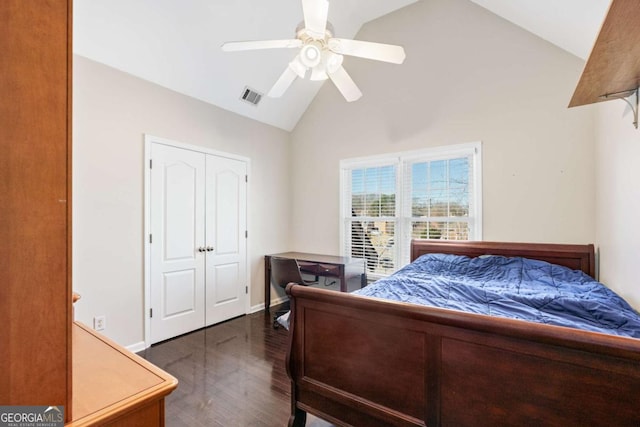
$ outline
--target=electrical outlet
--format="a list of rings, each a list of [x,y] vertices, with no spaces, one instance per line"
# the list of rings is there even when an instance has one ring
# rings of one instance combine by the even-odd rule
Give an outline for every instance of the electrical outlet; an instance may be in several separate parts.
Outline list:
[[[104,315],[102,316],[95,316],[93,320],[93,326],[94,330],[99,331],[103,331],[106,327],[106,319]]]

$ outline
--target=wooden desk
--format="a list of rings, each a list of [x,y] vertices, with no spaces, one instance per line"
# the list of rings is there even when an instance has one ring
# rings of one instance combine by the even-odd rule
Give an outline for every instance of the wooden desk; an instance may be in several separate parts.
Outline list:
[[[128,427],[164,426],[164,398],[176,388],[178,380],[150,363],[79,323],[74,323],[72,331],[73,335],[73,401],[71,421],[65,427],[81,427],[98,425]]]
[[[296,259],[300,265],[300,269],[303,274],[310,274],[315,276],[332,277],[336,278],[340,280],[340,292],[347,292],[349,283],[357,282],[362,287],[366,286],[366,278],[365,263],[364,259],[348,257],[326,255],[297,252],[286,252],[277,254],[265,255],[265,310],[269,311],[271,302],[270,298],[271,290],[271,257]]]

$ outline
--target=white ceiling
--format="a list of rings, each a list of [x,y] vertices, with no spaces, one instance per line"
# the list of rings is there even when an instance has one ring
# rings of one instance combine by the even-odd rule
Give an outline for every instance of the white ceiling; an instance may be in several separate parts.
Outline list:
[[[550,42],[582,59],[587,59],[595,41],[605,17],[611,0],[470,0],[473,2]]]
[[[239,101],[245,85],[266,94],[295,54],[295,50],[283,49],[225,53],[219,48],[224,41],[232,41],[294,38],[294,29],[302,20],[301,0],[74,0],[74,52],[78,54],[184,94],[259,121],[287,130],[292,130],[324,83],[297,79],[282,98],[272,99],[265,96],[257,107]],[[611,0],[470,0],[583,59],[587,58]],[[337,0],[330,3],[329,17],[337,37],[353,38],[364,23],[420,0]],[[392,42],[382,39],[375,42]]]

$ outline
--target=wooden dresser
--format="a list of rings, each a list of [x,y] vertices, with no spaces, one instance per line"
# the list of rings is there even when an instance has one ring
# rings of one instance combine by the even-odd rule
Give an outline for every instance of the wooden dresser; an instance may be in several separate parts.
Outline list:
[[[73,357],[73,410],[71,422],[66,426],[73,427],[88,426],[92,425],[133,427],[144,426],[164,426],[164,398],[175,389],[178,383],[176,379],[155,366],[81,324],[77,322],[72,327]]]

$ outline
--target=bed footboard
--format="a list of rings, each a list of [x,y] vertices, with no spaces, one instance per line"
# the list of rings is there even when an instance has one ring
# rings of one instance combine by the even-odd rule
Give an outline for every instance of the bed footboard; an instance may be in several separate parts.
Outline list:
[[[340,426],[432,426],[445,425],[466,426],[527,425],[640,425],[640,412],[636,404],[640,393],[640,340],[614,337],[601,334],[388,301],[300,286],[290,285],[287,289],[292,307],[289,351],[287,357],[288,374],[292,382],[292,414],[289,426],[304,426],[307,411]]]

